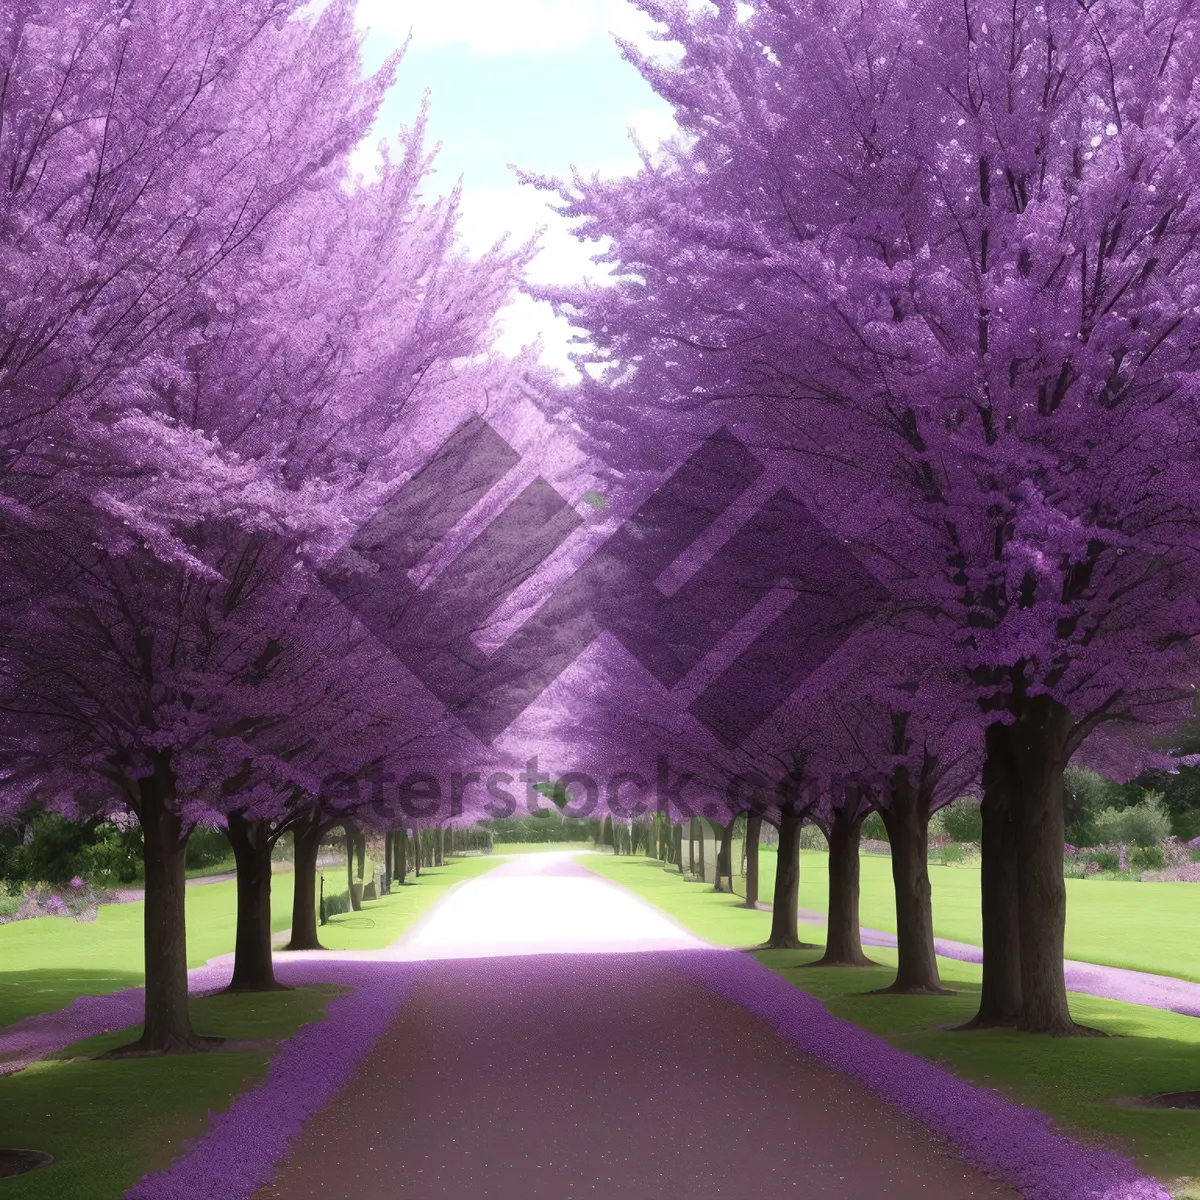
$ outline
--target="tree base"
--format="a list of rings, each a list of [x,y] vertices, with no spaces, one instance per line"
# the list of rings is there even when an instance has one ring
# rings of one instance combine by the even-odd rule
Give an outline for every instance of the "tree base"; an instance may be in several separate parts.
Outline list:
[[[905,995],[928,996],[954,996],[958,994],[955,990],[937,986],[926,985],[900,986],[894,984],[885,988],[872,990],[864,994],[871,995]]]
[[[273,979],[269,983],[235,986],[232,982],[221,994],[245,994],[262,993],[283,992],[295,990],[289,986],[283,984],[277,980]]]
[[[805,943],[795,939],[780,939],[776,940],[770,940],[754,948],[761,950],[796,950],[821,949],[820,944]]]
[[[103,1060],[108,1059],[139,1057],[159,1057],[171,1054],[189,1054],[210,1052],[221,1048],[227,1044],[227,1038],[194,1035],[190,1038],[180,1037],[171,1037],[153,1045],[147,1044],[144,1038],[108,1051],[98,1057]]]
[[[1072,1022],[1066,1025],[1044,1028],[1031,1028],[1018,1023],[1016,1027],[1019,1032],[1040,1034],[1057,1038],[1069,1037],[1078,1038],[1104,1038],[1115,1036],[1104,1031]]]
[[[947,1032],[969,1032],[1002,1028],[1016,1029],[1017,1022],[1015,1017],[1008,1018],[992,1016],[984,1016],[978,1014],[967,1022],[961,1025],[948,1027]]]
[[[863,956],[855,959],[825,958],[797,965],[804,968],[817,967],[856,968],[877,967],[882,965]]]
[[[326,949],[317,939],[311,941],[303,940],[298,942],[292,941],[281,947],[281,951],[297,951],[310,950],[323,951]]]
[[[1054,1037],[1106,1037],[1117,1036],[1104,1031],[1072,1022],[1058,1026],[1043,1028],[1031,1028],[1020,1023],[1018,1018],[1004,1018],[978,1015],[963,1025],[948,1027],[948,1032],[966,1032],[1002,1028],[1010,1028],[1018,1032],[1039,1034]]]

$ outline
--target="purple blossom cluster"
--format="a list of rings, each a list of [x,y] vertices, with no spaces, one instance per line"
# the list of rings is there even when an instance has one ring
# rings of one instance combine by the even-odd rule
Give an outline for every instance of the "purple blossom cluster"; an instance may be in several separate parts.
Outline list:
[[[1159,870],[1152,870],[1143,872],[1141,878],[1143,882],[1200,882],[1200,862],[1195,862],[1176,867],[1169,867]]]

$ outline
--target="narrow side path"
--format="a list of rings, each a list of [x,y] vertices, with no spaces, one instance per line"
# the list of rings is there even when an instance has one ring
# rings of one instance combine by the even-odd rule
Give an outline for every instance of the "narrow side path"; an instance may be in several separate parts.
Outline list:
[[[1194,1017],[1200,1017],[1200,984],[1172,977],[1064,959],[1066,990],[1112,1000],[1143,1005]],[[983,949],[972,944],[935,937],[935,950],[939,956],[972,963],[983,963]],[[893,948],[897,946],[897,935],[865,927],[860,928],[863,945]],[[806,924],[823,927],[827,922],[826,915],[815,910],[799,909],[799,919]]]

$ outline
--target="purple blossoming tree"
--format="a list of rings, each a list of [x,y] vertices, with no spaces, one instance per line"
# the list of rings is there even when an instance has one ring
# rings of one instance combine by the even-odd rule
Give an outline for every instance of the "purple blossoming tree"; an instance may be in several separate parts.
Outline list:
[[[682,134],[632,180],[532,181],[559,192],[584,237],[610,237],[615,286],[539,290],[587,332],[608,384],[585,387],[579,413],[617,445],[614,427],[671,430],[689,413],[699,434],[724,419],[749,442],[789,456],[795,491],[867,561],[898,603],[936,612],[952,629],[939,650],[984,717],[984,994],[978,1021],[1058,1034],[1074,1033],[1063,982],[1062,768],[1100,722],[1123,719],[1168,727],[1187,714],[1199,620],[1195,374],[1200,266],[1193,237],[1197,52],[1194,6],[967,3],[752,3],[742,20],[732,0],[703,13],[646,0],[641,5],[686,52],[675,65],[624,52],[675,109]]]

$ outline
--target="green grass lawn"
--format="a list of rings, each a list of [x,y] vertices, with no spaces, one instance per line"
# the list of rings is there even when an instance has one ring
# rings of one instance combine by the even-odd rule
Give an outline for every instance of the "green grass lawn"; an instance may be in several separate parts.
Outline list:
[[[45,1150],[56,1158],[52,1166],[0,1181],[4,1200],[114,1200],[145,1174],[167,1167],[189,1140],[206,1131],[208,1114],[226,1110],[237,1092],[264,1077],[277,1045],[307,1023],[324,1017],[326,1003],[343,990],[328,984],[263,995],[215,996],[193,1000],[190,1010],[198,1032],[220,1034],[249,1044],[236,1050],[154,1059],[96,1060],[93,1056],[138,1037],[139,1028],[109,1034],[73,1045],[55,1059],[41,1062],[0,1080],[0,1111],[4,1145]]]
[[[1066,956],[1077,960],[1156,973],[1200,982],[1200,939],[1195,935],[1200,909],[1200,885],[1188,883],[1147,883],[1067,878]],[[935,936],[982,945],[978,868],[930,865]],[[861,855],[860,921],[864,926],[895,933],[894,902],[890,857]],[[802,850],[799,906],[822,912],[827,910],[827,853]],[[760,854],[760,899],[770,901],[773,891],[776,857],[772,850]]]
[[[70,918],[48,917],[0,925],[0,1027],[26,1016],[63,1007],[81,995],[97,995],[139,985],[143,982],[142,943],[144,903],[101,906],[95,922],[76,922]],[[497,865],[500,860],[485,857],[450,859],[444,867],[425,871],[390,896],[365,903],[363,912],[341,914],[320,930],[323,944],[330,949],[374,949],[389,944],[456,881],[473,877]],[[189,967],[233,950],[236,918],[236,884],[229,881],[187,888],[187,942]],[[279,931],[290,928],[293,885],[292,873],[279,873],[272,880],[272,930]]]
[[[322,1018],[329,998],[343,990],[328,984],[260,995],[219,995],[194,999],[189,1006],[196,1031],[249,1044],[220,1053],[99,1062],[93,1056],[138,1037],[139,1027],[80,1042],[52,1059],[0,1079],[2,1144],[46,1150],[56,1157],[55,1165],[0,1182],[6,1200],[113,1200],[145,1174],[168,1166],[187,1140],[205,1132],[208,1113],[224,1111],[238,1092],[264,1076],[277,1044],[309,1021]],[[78,924],[68,919],[46,918],[0,926],[0,1019],[9,1022],[29,1013],[60,1007],[81,994],[98,994],[141,983],[141,904],[103,907],[97,922]],[[362,912],[341,914],[319,929],[327,949],[380,949],[400,936],[456,883],[479,876],[504,861],[493,857],[451,858],[377,900],[365,902]],[[195,965],[233,948],[236,897],[233,882],[188,888],[189,963]],[[292,894],[291,874],[274,878],[272,902],[274,929],[288,928]]]
[[[820,957],[820,952],[757,951],[755,957],[790,982],[823,1000],[834,1015],[861,1025],[902,1048],[942,1063],[963,1078],[1000,1090],[1020,1102],[1044,1110],[1076,1137],[1105,1144],[1132,1156],[1182,1197],[1200,1198],[1200,1111],[1130,1110],[1114,1103],[1120,1097],[1200,1088],[1200,1021],[1191,1017],[1074,994],[1069,999],[1077,1021],[1119,1036],[1101,1039],[1055,1039],[1000,1030],[975,1033],[950,1032],[947,1028],[966,1020],[977,1008],[981,967],[939,958],[943,980],[959,993],[952,997],[893,997],[862,994],[890,983],[896,962],[894,950],[867,947],[867,954],[881,966],[854,970],[800,967]],[[687,882],[644,857],[580,857],[581,865],[626,886],[704,938],[721,945],[751,946],[765,941],[771,914],[746,910],[738,898],[713,892],[709,885]],[[800,897],[804,907],[825,908],[814,902],[816,863],[824,857],[806,853],[807,892]],[[887,930],[879,910],[869,916],[866,910],[866,879],[871,860],[864,860],[864,923]],[[801,937],[821,943],[822,928],[801,926]],[[1113,884],[1125,893],[1170,886]],[[938,897],[948,889],[934,884],[935,920]],[[933,868],[940,872],[968,874],[955,868]],[[961,930],[945,935],[970,940]]]

